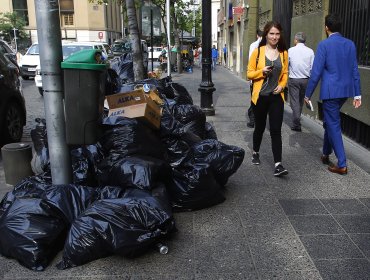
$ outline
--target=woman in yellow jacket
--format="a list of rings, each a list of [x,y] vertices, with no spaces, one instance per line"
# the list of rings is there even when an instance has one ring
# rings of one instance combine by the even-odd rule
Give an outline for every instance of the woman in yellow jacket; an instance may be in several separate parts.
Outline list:
[[[263,135],[266,126],[267,114],[269,117],[270,133],[272,145],[272,149],[275,165],[274,176],[281,176],[289,173],[282,165],[282,142],[281,129],[283,120],[284,106],[284,95],[283,90],[287,84],[288,74],[288,55],[287,50],[282,33],[282,28],[280,24],[276,22],[268,22],[264,28],[262,39],[258,48],[252,52],[248,65],[247,78],[253,81],[252,104],[255,117],[255,127],[253,135],[253,150],[252,163],[256,165],[260,164],[259,153]]]

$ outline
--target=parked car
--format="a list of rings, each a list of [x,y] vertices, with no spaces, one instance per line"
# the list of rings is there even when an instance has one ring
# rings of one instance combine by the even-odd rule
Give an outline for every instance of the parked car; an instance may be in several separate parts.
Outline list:
[[[62,42],[62,44],[63,60],[70,56],[72,54],[79,51],[83,50],[92,49],[96,49],[101,50],[104,55],[106,59],[113,57],[113,53],[110,48],[108,44],[100,42]],[[42,80],[41,71],[41,67],[39,63],[36,68],[35,79],[35,84],[38,89],[40,94],[43,95]]]
[[[38,43],[35,43],[30,46],[27,51],[22,57],[19,64],[21,75],[24,80],[28,80],[30,77],[34,77],[36,72],[36,68],[40,63],[39,51],[39,47]]]
[[[23,128],[26,123],[26,110],[24,97],[23,95],[18,67],[0,50],[0,144],[5,144],[14,142],[18,142],[21,140],[23,133]]]
[[[161,55],[162,51],[162,47],[155,47],[154,45],[153,50],[153,60],[159,60],[159,56]],[[148,53],[149,59],[152,59],[152,47],[148,47]]]

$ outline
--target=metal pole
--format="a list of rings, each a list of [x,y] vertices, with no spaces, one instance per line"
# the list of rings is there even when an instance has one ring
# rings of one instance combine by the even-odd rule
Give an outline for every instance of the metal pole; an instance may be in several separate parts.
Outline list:
[[[171,76],[170,59],[171,54],[170,45],[170,33],[171,35],[170,28],[170,0],[166,0],[166,11],[167,31],[167,49],[168,47],[167,56],[167,76],[169,77]]]
[[[124,33],[124,25],[123,10],[123,4],[121,4],[121,33],[122,31],[121,36],[122,40],[123,39],[125,34]]]
[[[151,32],[150,42],[151,46],[151,65],[152,71],[154,70],[153,61],[153,54],[154,50],[153,45],[153,13],[152,6],[150,12],[150,16]]]
[[[65,122],[63,102],[63,84],[62,73],[60,65],[62,58],[61,37],[59,15],[59,0],[36,0],[35,4],[38,38],[44,95],[44,102],[50,160],[52,180],[52,184],[68,184],[72,182],[72,173],[70,153],[66,143]]]
[[[215,115],[215,111],[213,103],[213,92],[216,90],[212,81],[211,68],[211,46],[212,42],[211,29],[211,11],[211,1],[207,0],[203,0],[202,3],[202,80],[200,86],[198,90],[201,94],[200,102],[200,106],[203,112],[208,116]]]
[[[15,49],[16,55],[18,52],[17,45],[17,41],[16,30],[18,29],[14,28],[13,29],[14,37],[15,45]]]

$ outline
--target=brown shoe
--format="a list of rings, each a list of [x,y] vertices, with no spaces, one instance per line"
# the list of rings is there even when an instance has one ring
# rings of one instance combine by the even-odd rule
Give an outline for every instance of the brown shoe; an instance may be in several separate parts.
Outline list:
[[[330,165],[330,160],[328,155],[322,155],[321,157],[321,161],[323,164]]]
[[[342,175],[344,175],[348,173],[347,167],[344,167],[340,168],[336,166],[329,166],[328,169],[330,172],[336,173]]]

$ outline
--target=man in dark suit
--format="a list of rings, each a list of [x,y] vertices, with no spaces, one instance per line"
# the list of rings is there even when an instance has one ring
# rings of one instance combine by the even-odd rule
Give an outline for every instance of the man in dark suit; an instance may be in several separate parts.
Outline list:
[[[328,38],[319,43],[305,95],[305,102],[308,103],[320,79],[321,79],[320,96],[322,103],[323,115],[324,119],[323,122],[325,130],[323,148],[321,159],[322,162],[329,165],[328,170],[342,175],[347,174],[347,166],[341,130],[340,109],[348,98],[354,98],[353,105],[356,109],[361,106],[361,99],[360,78],[356,56],[356,48],[354,44],[351,40],[345,38],[339,33],[341,29],[341,18],[336,14],[330,14],[325,17],[325,30]],[[333,150],[338,160],[337,165],[330,165],[329,156]]]

